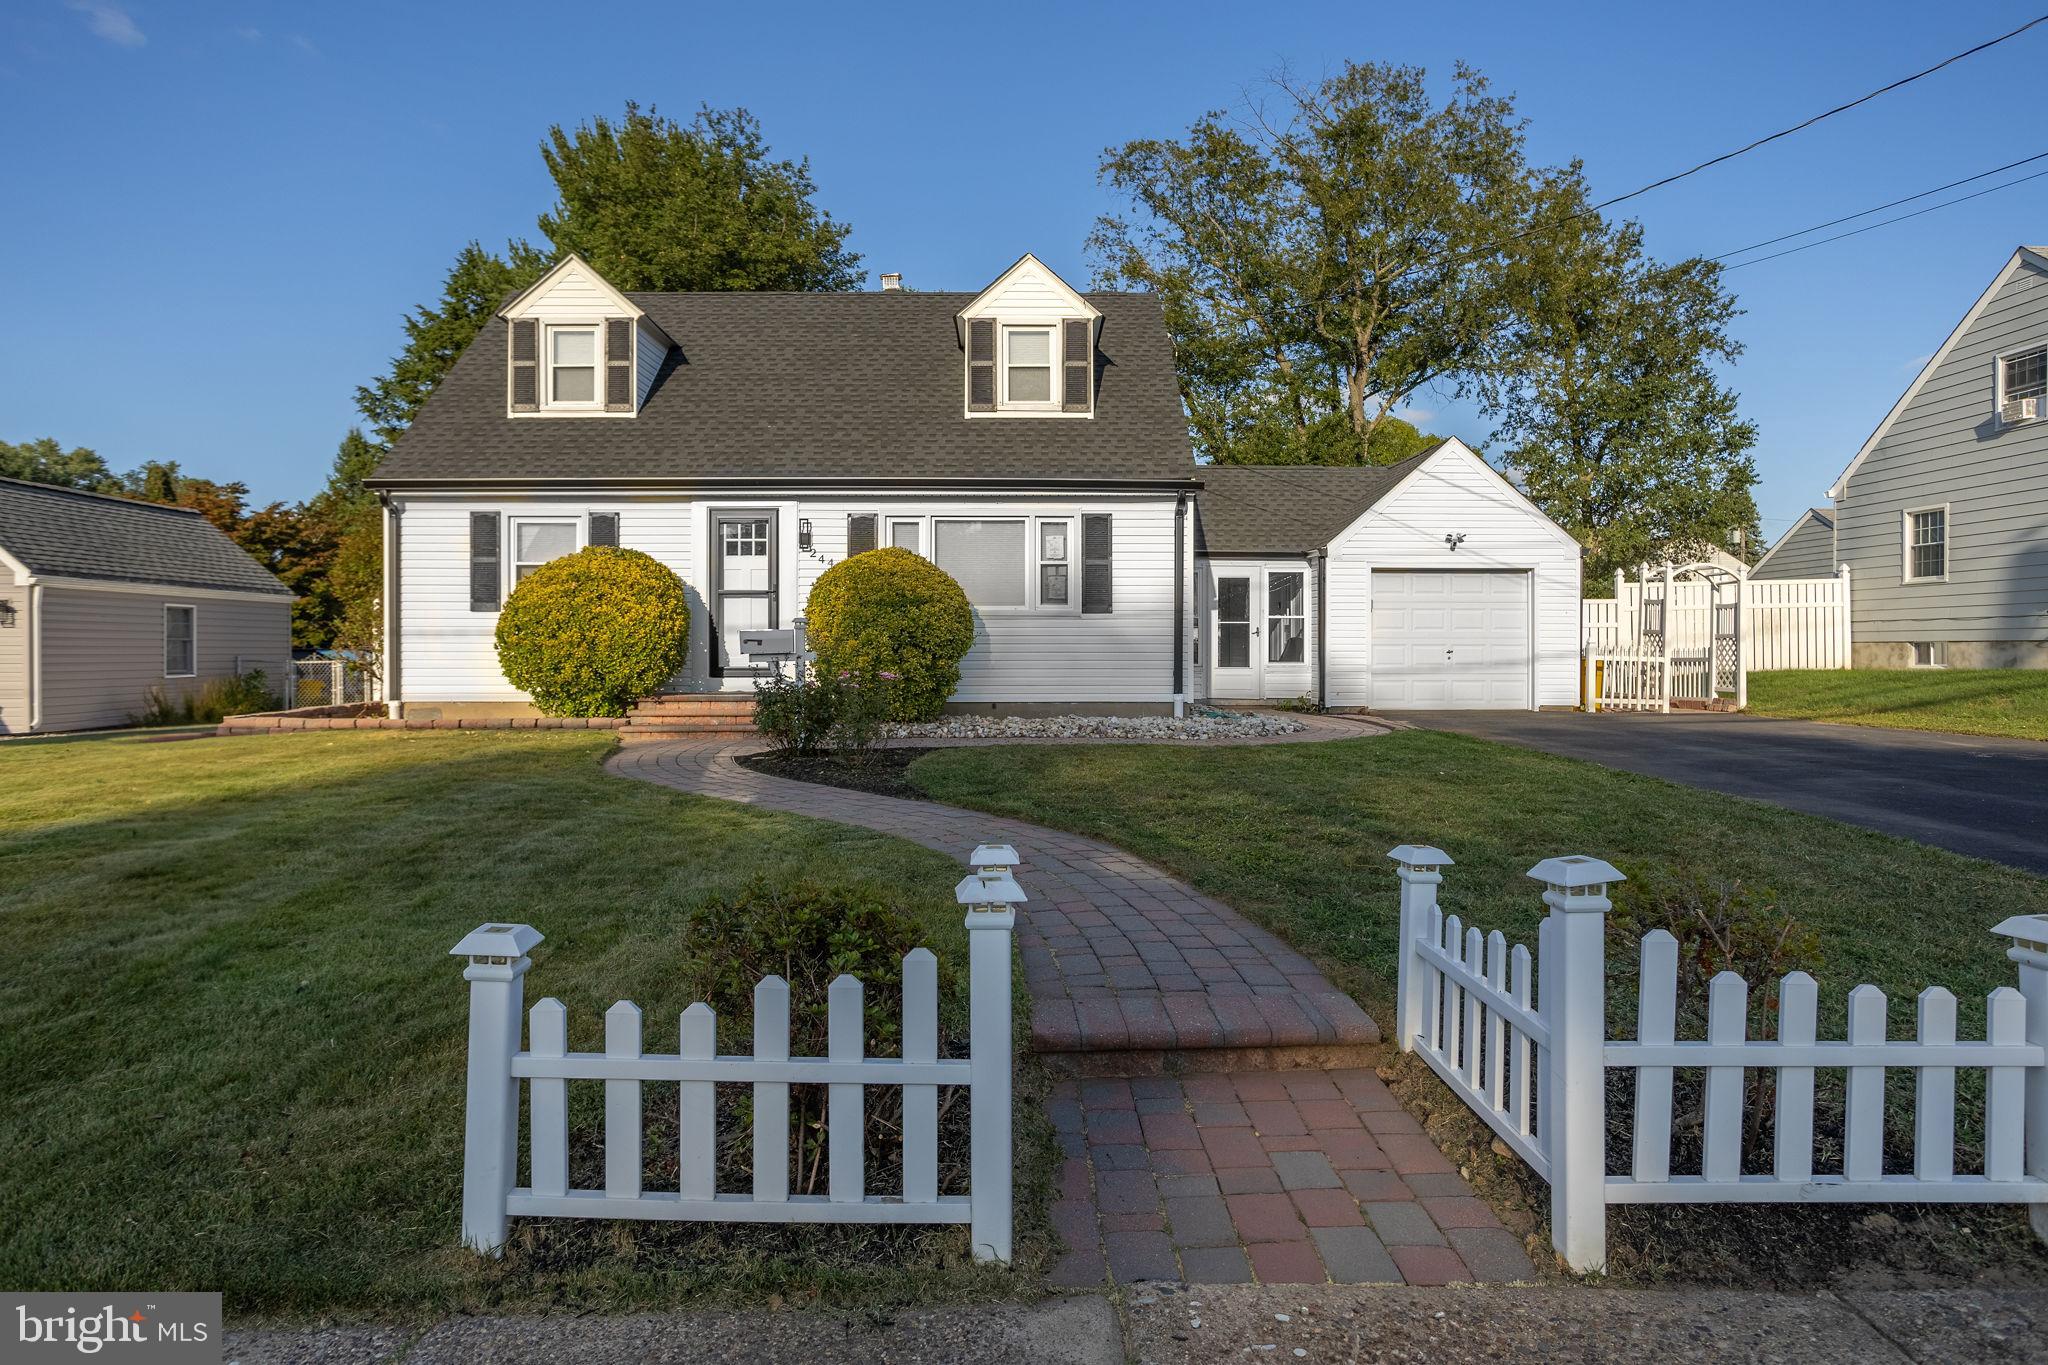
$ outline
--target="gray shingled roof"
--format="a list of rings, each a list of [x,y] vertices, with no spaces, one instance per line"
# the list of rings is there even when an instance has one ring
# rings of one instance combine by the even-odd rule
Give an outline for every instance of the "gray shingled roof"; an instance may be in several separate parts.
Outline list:
[[[290,596],[290,589],[201,515],[190,510],[0,477],[0,547],[37,576],[68,577],[261,592]]]
[[[1270,466],[1206,465],[1196,471],[1204,486],[1198,497],[1197,553],[1212,555],[1298,554],[1325,546],[1438,448],[1433,446],[1407,460],[1387,466]]]
[[[1834,530],[1835,523],[1831,509],[1817,507],[1809,508],[1810,513],[1824,529]]]
[[[1189,480],[1195,473],[1161,305],[1151,294],[1092,293],[1085,296],[1100,312],[1097,410],[1093,419],[967,419],[963,414],[964,364],[954,318],[976,295],[890,291],[858,293],[704,293],[628,295],[678,346],[636,417],[508,418],[506,411],[506,326],[495,320],[484,328],[371,481],[380,486],[476,480],[905,479]]]

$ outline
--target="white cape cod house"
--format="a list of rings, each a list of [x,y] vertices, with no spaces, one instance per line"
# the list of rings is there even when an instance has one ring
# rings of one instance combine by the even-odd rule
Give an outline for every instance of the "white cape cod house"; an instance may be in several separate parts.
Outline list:
[[[1159,714],[1199,700],[1318,698],[1333,706],[1568,706],[1576,697],[1578,548],[1472,452],[1453,440],[1394,468],[1249,470],[1194,464],[1161,307],[1152,295],[1077,291],[1028,254],[979,293],[620,293],[574,255],[509,303],[464,354],[371,482],[385,503],[386,694],[400,714],[430,718],[532,714],[498,667],[492,636],[503,599],[534,565],[594,543],[639,548],[676,570],[691,591],[694,640],[675,692],[746,694],[766,671],[737,649],[739,632],[787,625],[824,569],[864,549],[897,544],[929,557],[963,585],[977,623],[952,710]]]

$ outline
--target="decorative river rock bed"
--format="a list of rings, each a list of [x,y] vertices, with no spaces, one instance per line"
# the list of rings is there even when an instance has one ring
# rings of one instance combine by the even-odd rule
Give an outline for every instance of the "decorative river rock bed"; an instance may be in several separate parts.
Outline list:
[[[990,738],[1147,740],[1154,741],[1239,739],[1290,734],[1309,728],[1298,719],[1267,713],[1226,712],[1194,709],[1180,719],[1168,715],[1124,717],[1074,715],[1045,717],[949,716],[933,722],[889,725],[886,731],[891,737],[909,739],[986,739]]]

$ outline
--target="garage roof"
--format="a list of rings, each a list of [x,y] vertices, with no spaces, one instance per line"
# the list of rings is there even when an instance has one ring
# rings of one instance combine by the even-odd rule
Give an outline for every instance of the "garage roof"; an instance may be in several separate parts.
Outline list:
[[[291,596],[290,589],[195,510],[0,477],[0,547],[33,575],[184,586]]]
[[[1386,466],[1273,466],[1205,465],[1196,471],[1204,486],[1198,497],[1197,553],[1215,556],[1299,554],[1325,546],[1445,444],[1441,442],[1406,460]]]

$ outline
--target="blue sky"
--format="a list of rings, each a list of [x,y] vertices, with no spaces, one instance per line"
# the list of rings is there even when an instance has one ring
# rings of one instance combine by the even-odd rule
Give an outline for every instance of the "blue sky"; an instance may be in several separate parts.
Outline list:
[[[810,156],[824,206],[848,223],[871,271],[900,270],[917,287],[976,288],[1027,248],[1079,283],[1089,275],[1082,240],[1105,200],[1094,179],[1101,148],[1140,135],[1174,135],[1205,109],[1234,105],[1265,72],[1317,76],[1346,59],[1477,65],[1520,102],[1537,160],[1583,159],[1596,193],[1614,195],[1802,118],[2019,24],[2028,7],[1906,4],[1819,6],[1212,4],[1035,7],[1022,33],[1013,6],[935,6],[860,13],[847,6],[648,5],[618,12],[536,5],[13,0],[0,15],[0,125],[8,129],[0,237],[13,273],[0,341],[0,440],[44,436],[96,448],[118,468],[169,457],[196,474],[246,480],[258,499],[299,498],[316,488],[353,413],[352,388],[386,363],[404,310],[431,295],[461,242],[530,235],[552,192],[535,147],[546,128],[640,101],[684,117],[701,102],[753,109],[779,151]],[[2048,240],[2048,179],[1728,276],[1746,309],[1734,382],[1757,423],[1766,534],[1780,533],[1825,487],[2018,242]],[[2047,27],[1822,126],[1630,204],[1659,256],[1722,252],[2048,149],[2020,115],[2048,66]],[[1441,394],[1416,398],[1433,429],[1483,441],[1488,425]]]

